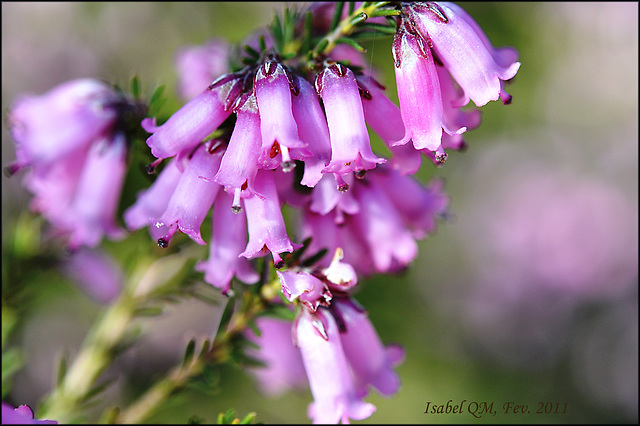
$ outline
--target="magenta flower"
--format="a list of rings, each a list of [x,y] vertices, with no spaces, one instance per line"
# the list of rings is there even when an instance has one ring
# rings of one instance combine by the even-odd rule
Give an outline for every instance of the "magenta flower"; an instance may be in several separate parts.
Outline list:
[[[234,85],[239,84],[239,79],[231,75],[224,75],[194,98],[189,101],[160,126],[156,125],[155,119],[146,118],[142,122],[142,126],[148,133],[154,133],[147,140],[147,144],[151,149],[152,154],[158,158],[168,158],[192,149],[219,127],[232,112],[227,104],[227,95],[233,93]]]
[[[123,286],[124,280],[123,273],[118,263],[113,260],[106,252],[98,249],[88,249],[84,248],[74,252],[61,266],[62,271],[70,278],[87,294],[93,299],[102,304],[108,304],[117,298]]]
[[[51,223],[60,223],[66,214],[73,199],[87,156],[88,147],[84,146],[62,156],[53,162],[34,167],[27,172],[24,179],[24,185],[34,196],[30,204],[31,210],[43,216]]]
[[[305,150],[299,151],[306,146],[299,138],[297,126],[292,113],[292,96],[293,78],[287,69],[281,64],[274,60],[269,60],[260,66],[255,76],[254,89],[260,115],[260,122],[262,141],[262,152],[259,163],[263,169],[274,169],[281,163],[284,171],[290,171],[295,165],[292,158],[300,160],[311,155]],[[275,159],[280,157],[281,161]],[[293,148],[294,152],[290,153]]]
[[[14,408],[10,405],[2,401],[2,424],[58,424],[57,421],[45,419],[41,420],[35,419],[33,411],[28,405],[21,405],[17,408]]]
[[[404,268],[416,257],[418,248],[412,234],[404,224],[400,215],[385,193],[378,187],[374,185],[359,185],[356,189],[357,193],[356,197],[361,207],[359,214],[353,217],[354,225],[358,230],[363,239],[367,241],[375,270],[380,273],[395,272]]]
[[[213,181],[215,175],[218,170],[222,156],[222,151],[209,149],[217,146],[213,143],[206,145],[201,145],[193,154],[180,178],[178,183],[165,211],[154,225],[158,233],[163,235],[157,240],[159,245],[166,246],[173,235],[178,229],[187,235],[198,244],[205,245],[200,233],[200,226],[211,208],[220,186]]]
[[[237,120],[227,148],[224,153],[219,170],[214,179],[228,191],[234,194],[233,208],[236,210],[240,209],[240,199],[241,191],[248,189],[251,194],[255,194],[254,182],[258,169],[258,160],[260,153],[261,141],[260,120],[254,95],[250,96],[237,111]]]
[[[393,43],[393,49],[395,64],[395,72],[401,113],[405,128],[405,136],[393,144],[402,145],[412,140],[414,148],[419,150],[426,149],[444,155],[444,151],[441,145],[443,130],[449,134],[457,134],[467,131],[465,127],[450,129],[445,122],[441,90],[435,63],[426,42],[419,36],[401,27],[396,34]]]
[[[305,271],[296,271],[288,270],[286,271],[278,271],[276,272],[281,281],[282,291],[288,301],[292,302],[297,298],[314,313],[320,304],[329,302],[332,296],[326,291],[324,283],[318,278]]]
[[[260,332],[260,336],[256,336],[252,330],[248,329],[244,335],[260,349],[248,348],[246,353],[251,357],[263,362],[264,366],[253,368],[249,370],[257,378],[260,390],[270,396],[277,397],[289,389],[305,388],[308,384],[300,351],[293,343],[292,326],[291,322],[269,317],[261,317],[256,320],[256,325]]]
[[[309,406],[308,414],[315,424],[328,423],[349,422],[349,419],[361,420],[370,416],[375,410],[375,406],[360,399],[356,393],[349,365],[342,346],[340,334],[335,321],[326,309],[321,308],[313,314],[304,308],[296,319],[295,328],[296,343],[300,350],[314,400]]]
[[[129,230],[136,230],[146,226],[154,225],[155,223],[165,211],[182,175],[182,171],[178,166],[178,160],[171,160],[158,175],[155,181],[148,189],[143,191],[139,194],[136,202],[124,212],[124,220]]]
[[[90,148],[81,173],[79,177],[72,201],[64,214],[54,224],[63,234],[69,234],[69,248],[73,250],[82,245],[95,248],[101,241],[104,234],[113,239],[123,238],[126,232],[116,224],[115,217],[126,172],[126,156],[127,146],[123,135],[119,133],[112,139],[104,139],[93,144]]]
[[[364,115],[357,82],[352,71],[343,65],[336,63],[331,63],[316,77],[316,89],[321,96],[324,104],[330,135],[332,153],[331,162],[323,171],[340,174],[346,174],[354,171],[358,173],[374,168],[376,164],[385,163],[384,159],[376,157],[372,152],[368,133],[364,119]]]
[[[253,195],[243,199],[246,212],[249,240],[245,250],[240,255],[251,259],[265,254],[270,250],[277,268],[282,266],[282,260],[279,254],[285,252],[293,252],[294,246],[288,237],[274,180],[273,172],[260,170],[257,175],[255,183],[257,192],[265,197]]]
[[[179,49],[175,55],[175,64],[178,75],[178,81],[177,85],[179,95],[185,99],[190,99],[199,94],[215,80],[229,70],[229,57],[231,53],[231,46],[225,39],[214,39],[200,46],[186,46]]]
[[[335,298],[332,302],[332,307],[344,324],[345,330],[340,333],[340,338],[345,355],[354,374],[357,395],[364,398],[368,393],[368,386],[371,385],[383,395],[390,396],[398,391],[400,384],[400,378],[391,368],[404,360],[404,351],[401,347],[394,345],[384,347],[375,329],[369,320],[365,310],[358,305],[353,299],[345,298]]]
[[[294,83],[298,88],[299,92],[298,96],[292,96],[292,112],[298,128],[298,134],[300,138],[305,144],[312,156],[304,160],[304,174],[300,183],[305,186],[314,187],[323,176],[322,170],[328,165],[331,159],[331,144],[327,122],[316,92],[312,85],[300,76],[294,75]]]
[[[209,259],[199,262],[196,266],[197,270],[205,273],[204,279],[208,283],[222,290],[223,294],[227,294],[233,277],[237,276],[239,280],[247,284],[252,284],[258,281],[259,276],[246,258],[239,256],[247,245],[247,226],[245,213],[241,210],[236,213],[232,209],[232,197],[224,191],[219,191],[213,205],[213,214],[212,237],[209,246]]]
[[[399,214],[405,224],[412,232],[413,238],[422,239],[429,233],[435,231],[437,218],[447,215],[449,200],[442,188],[443,184],[442,180],[435,180],[426,187],[411,176],[404,176],[393,170],[381,168],[379,173],[371,174],[370,178],[377,188],[381,189]]]
[[[111,106],[116,100],[116,95],[110,87],[101,81],[90,79],[81,79],[67,82],[40,96],[24,96],[15,103],[9,113],[9,120],[12,136],[16,144],[17,163],[12,166],[14,171],[26,166],[53,162],[106,136],[115,124],[117,113]]]
[[[424,39],[431,41],[438,57],[464,91],[466,100],[471,99],[478,106],[482,106],[491,101],[500,98],[507,104],[512,98],[504,92],[501,81],[508,80],[515,76],[520,66],[520,62],[515,62],[518,54],[512,49],[494,49],[480,28],[464,10],[455,4],[446,2],[424,3],[411,4],[404,9],[415,28]]]

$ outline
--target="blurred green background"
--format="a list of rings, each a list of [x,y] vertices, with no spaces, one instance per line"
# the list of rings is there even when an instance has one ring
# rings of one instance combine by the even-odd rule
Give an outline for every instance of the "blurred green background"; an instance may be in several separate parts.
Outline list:
[[[420,179],[443,177],[454,219],[440,224],[436,233],[420,243],[420,256],[402,276],[381,276],[363,281],[355,298],[365,306],[383,341],[402,344],[407,358],[397,369],[403,384],[398,394],[389,399],[373,394],[367,399],[378,407],[367,423],[638,423],[638,3],[460,3],[477,20],[495,46],[512,45],[520,51],[521,70],[506,89],[514,98],[509,107],[495,101],[482,108],[483,124],[466,134],[467,152],[453,152],[442,169],[423,162]],[[6,110],[19,93],[42,93],[62,82],[79,77],[97,77],[126,87],[133,76],[138,75],[146,93],[164,83],[176,109],[174,54],[180,46],[200,44],[219,36],[238,43],[288,3],[264,2],[68,3],[2,2],[2,166],[16,158],[6,124]],[[99,308],[60,275],[44,270],[10,271],[14,265],[3,262],[3,279],[19,275],[30,279],[29,308],[22,311],[11,343],[24,347],[24,366],[16,375],[8,401],[35,406],[52,385],[57,359],[63,351],[73,355]],[[191,302],[172,307],[158,325],[146,324],[147,336],[119,360],[110,373],[120,378],[106,396],[113,401],[125,401],[178,359],[189,336],[212,332],[220,313],[201,303]],[[238,417],[255,410],[263,423],[306,423],[310,391],[291,392],[274,399],[259,394],[252,376],[230,365],[220,371],[220,392],[213,396],[187,391],[162,408],[149,423],[184,423],[193,415],[212,423],[219,412],[235,407]],[[2,179],[2,225],[3,251],[15,249],[15,228],[28,229],[34,221],[16,225],[30,198],[17,177]],[[392,99],[396,99],[389,37],[366,42],[371,66],[377,70]],[[450,400],[493,404],[497,416],[458,414],[424,414],[426,403],[445,404]],[[567,414],[536,414],[540,404],[567,404]],[[528,404],[531,414],[504,414],[503,403]]]

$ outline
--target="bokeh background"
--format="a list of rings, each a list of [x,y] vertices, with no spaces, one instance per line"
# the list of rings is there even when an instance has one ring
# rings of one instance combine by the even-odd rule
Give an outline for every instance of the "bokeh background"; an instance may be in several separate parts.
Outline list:
[[[638,423],[638,6],[637,2],[503,3],[460,3],[478,21],[495,46],[512,45],[520,51],[522,67],[507,90],[515,99],[509,107],[495,101],[482,108],[483,124],[466,135],[467,151],[451,153],[445,166],[438,169],[425,162],[418,176],[425,181],[441,176],[451,200],[452,218],[420,244],[420,254],[410,270],[401,276],[382,276],[363,282],[356,297],[366,308],[383,341],[399,343],[407,349],[406,361],[397,369],[404,384],[396,396],[387,399],[374,394],[368,398],[378,409],[365,423]],[[164,83],[176,109],[174,53],[180,46],[201,44],[218,36],[237,43],[282,10],[286,3],[229,3],[151,2],[129,3],[2,2],[2,166],[14,161],[14,149],[6,124],[7,108],[20,93],[42,93],[62,82],[79,77],[98,77],[126,87],[133,76],[138,75],[147,94],[156,86]],[[29,272],[31,295],[12,336],[12,344],[23,348],[24,366],[16,375],[7,401],[34,406],[51,388],[60,353],[74,354],[101,307],[63,275],[45,268]],[[171,307],[163,317],[144,324],[145,336],[108,371],[117,380],[106,396],[112,401],[125,401],[178,360],[190,336],[213,332],[221,311],[200,302],[187,302]],[[252,376],[230,365],[221,370],[219,394],[211,396],[189,390],[161,408],[149,422],[185,423],[193,414],[209,422],[231,407],[241,416],[255,410],[263,423],[305,423],[310,391],[290,392],[274,399],[258,393]],[[2,177],[2,222],[3,252],[11,245],[29,199],[18,177]],[[370,66],[376,68],[392,99],[396,99],[389,38],[380,38],[367,43]],[[424,414],[426,403],[446,404],[448,400],[493,403],[498,415],[479,418],[466,414]],[[530,406],[531,415],[504,414],[502,406],[509,401]],[[567,405],[566,414],[536,414],[540,404]],[[8,275],[12,265],[3,265],[3,282]]]

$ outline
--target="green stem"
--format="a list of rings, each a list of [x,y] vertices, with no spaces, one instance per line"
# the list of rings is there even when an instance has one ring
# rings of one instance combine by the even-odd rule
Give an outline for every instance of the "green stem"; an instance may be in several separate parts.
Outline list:
[[[133,317],[135,306],[130,294],[123,292],[119,299],[108,309],[98,321],[90,332],[74,362],[69,369],[60,384],[41,405],[38,415],[41,417],[54,419],[60,423],[68,423],[80,418],[80,406],[86,398],[100,375],[111,363],[114,357],[114,348],[123,340]]]
[[[252,295],[245,293],[245,297],[249,297],[248,303],[244,304],[244,309],[234,312],[225,331],[217,335],[210,349],[201,357],[196,357],[186,365],[180,365],[173,368],[168,376],[158,382],[144,393],[136,402],[123,411],[115,418],[114,423],[126,424],[139,423],[149,418],[157,407],[162,403],[174,392],[185,386],[189,380],[201,374],[206,365],[221,364],[229,360],[233,342],[235,337],[244,333],[249,323],[267,308],[269,302],[278,295],[272,290],[280,285],[279,279],[263,286],[261,295]]]
[[[349,16],[342,20],[334,30],[322,38],[311,53],[311,62],[320,56],[328,53],[335,47],[337,40],[343,37],[347,37],[354,32],[360,22],[363,22],[377,10],[389,3],[387,0],[382,2],[376,2],[365,7],[364,5],[354,10]],[[361,20],[357,20],[358,16],[363,18]]]

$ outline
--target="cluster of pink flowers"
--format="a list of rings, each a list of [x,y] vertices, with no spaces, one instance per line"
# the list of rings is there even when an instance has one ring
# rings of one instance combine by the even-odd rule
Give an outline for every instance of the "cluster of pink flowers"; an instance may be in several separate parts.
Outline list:
[[[46,218],[52,225],[55,234],[66,239],[70,250],[74,250],[82,246],[96,247],[105,235],[110,238],[117,239],[125,236],[125,231],[116,224],[116,213],[127,169],[127,157],[128,145],[123,118],[137,107],[135,103],[103,82],[93,79],[81,79],[65,83],[40,96],[24,96],[14,104],[9,114],[12,136],[16,144],[16,161],[6,169],[11,175],[23,169],[28,169],[24,179],[25,186],[34,196],[30,208]]]
[[[435,229],[437,219],[447,212],[448,198],[437,180],[426,186],[410,176],[419,170],[423,154],[439,165],[446,159],[446,151],[463,148],[462,132],[480,125],[480,112],[461,110],[471,100],[479,107],[494,99],[511,102],[502,85],[516,74],[520,64],[513,48],[494,49],[478,25],[460,7],[446,2],[389,3],[399,11],[393,49],[399,108],[385,95],[385,88],[357,64],[365,63],[360,53],[349,45],[339,45],[326,55],[319,55],[312,70],[304,58],[283,58],[271,37],[246,42],[262,51],[256,61],[237,71],[225,70],[231,50],[221,41],[179,51],[180,91],[189,101],[160,126],[153,117],[140,123],[150,135],[146,141],[157,164],[165,162],[154,183],[123,213],[128,230],[147,228],[160,247],[167,247],[178,230],[200,245],[209,245],[209,257],[196,265],[205,281],[230,295],[233,277],[249,285],[260,281],[253,260],[271,254],[286,299],[297,307],[297,317],[289,333],[296,345],[286,348],[264,342],[283,329],[263,318],[262,355],[267,359],[297,359],[304,367],[314,398],[308,413],[315,423],[368,418],[376,407],[363,401],[370,385],[386,396],[396,392],[400,382],[392,369],[402,358],[402,349],[383,346],[366,314],[350,295],[359,275],[399,272],[417,257],[418,242]],[[37,194],[33,206],[59,228],[72,231],[71,245],[96,245],[101,234],[116,235],[113,214],[124,175],[125,142],[120,132],[112,130],[119,114],[111,108],[115,94],[95,81],[82,81],[63,86],[40,100],[18,104],[12,113],[19,166],[33,165],[33,176],[27,185]],[[311,236],[308,250],[331,253],[310,266],[287,263],[287,254],[303,247],[289,236],[293,230],[301,241]],[[387,159],[372,152],[367,124],[381,137],[392,154]],[[203,238],[199,228],[212,211],[212,234]],[[296,224],[287,228],[282,206],[288,205]],[[280,369],[284,387],[295,383]],[[55,193],[48,189],[56,175]],[[85,177],[91,180],[91,192],[85,186]],[[293,362],[285,368],[296,372]],[[48,137],[57,128],[57,138]]]

